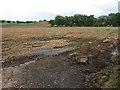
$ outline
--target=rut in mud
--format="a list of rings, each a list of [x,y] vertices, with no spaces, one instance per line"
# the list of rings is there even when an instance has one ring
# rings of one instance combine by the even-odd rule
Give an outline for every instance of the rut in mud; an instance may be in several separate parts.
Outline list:
[[[46,47],[48,48],[41,48],[28,53],[21,57],[20,56],[18,60],[17,58],[17,60],[12,58],[12,59],[6,62],[3,62],[2,67],[5,68],[3,67],[16,66],[22,64],[24,64],[26,62],[35,61],[35,60],[44,58],[48,56],[58,56],[60,54],[68,52],[74,50],[75,48],[67,46],[66,47],[58,48]]]
[[[32,60],[28,62],[20,63],[19,62],[19,66],[14,64],[14,67],[13,64],[9,63],[6,64],[3,71],[3,87],[19,87],[17,88],[24,87],[30,88],[45,87],[67,87],[65,88],[70,87],[72,88],[77,87],[84,87],[85,78],[84,77],[85,74],[81,71],[79,70],[81,69],[77,67],[79,66],[72,66],[66,61],[69,55],[69,52],[75,48],[69,47],[62,47],[64,48],[51,49],[49,48],[36,50],[36,51],[30,54],[27,54],[26,57],[30,59],[32,56]],[[36,58],[33,58],[34,57]],[[25,58],[24,59],[25,61]]]
[[[100,41],[95,40],[91,42],[88,42],[82,46],[76,48],[65,46],[67,47],[57,48],[47,48],[37,49],[37,50],[27,54],[25,56],[21,57],[17,60],[15,60],[15,59],[8,62],[4,62],[3,65],[3,74],[2,72],[3,78],[3,88],[13,87],[20,88],[77,88],[94,86],[95,87],[99,87],[93,85],[95,84],[88,81],[86,81],[86,76],[88,76],[91,74],[96,73],[104,68],[108,67],[109,66],[113,64],[109,62],[111,57],[110,57],[113,53],[114,50],[116,54],[116,47],[117,46],[113,45],[112,40],[111,42],[100,43],[102,42]],[[85,60],[85,62],[84,62],[80,60]],[[90,79],[92,78],[89,79],[92,81],[94,81]],[[92,46],[91,47],[91,48],[88,47]],[[112,44],[113,46],[111,47]]]

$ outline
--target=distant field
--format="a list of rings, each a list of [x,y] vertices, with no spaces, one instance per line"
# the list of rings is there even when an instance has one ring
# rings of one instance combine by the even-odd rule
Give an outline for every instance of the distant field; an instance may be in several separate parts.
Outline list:
[[[31,28],[34,27],[44,27],[42,28],[47,27],[49,27],[51,25],[47,22],[36,22],[34,23],[18,23],[20,24],[16,23],[4,23],[1,25],[5,28],[16,27],[22,27],[20,28],[24,27],[22,28],[27,27]]]
[[[27,52],[34,49],[47,46],[58,47],[62,45],[62,46],[66,45],[70,45],[70,43],[74,42],[78,42],[81,43],[85,41],[79,41],[82,39],[94,39],[101,40],[107,38],[111,38],[116,40],[118,36],[117,27],[111,28],[113,27],[62,27],[46,28],[42,28],[38,26],[30,27],[23,27],[21,28],[20,26],[14,27],[4,27],[3,25],[2,31],[3,39],[2,43],[3,45],[2,49],[3,53],[3,60],[7,60],[9,58],[14,57],[12,56],[18,57],[16,56],[22,55]],[[78,43],[74,44],[74,43],[71,45],[76,45]]]

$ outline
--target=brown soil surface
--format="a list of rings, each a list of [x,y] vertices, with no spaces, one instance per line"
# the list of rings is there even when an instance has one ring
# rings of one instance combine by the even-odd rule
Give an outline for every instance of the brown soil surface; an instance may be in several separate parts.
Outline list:
[[[117,44],[117,29],[110,29],[109,31],[104,28],[79,28],[75,27],[77,28],[40,28],[42,29],[36,28],[25,28],[20,30],[20,28],[9,28],[9,30],[6,28],[3,29],[3,58],[5,58],[3,62],[3,74],[2,72],[3,80],[3,87],[6,88],[10,87],[23,88],[66,88],[97,87],[101,87],[99,83],[93,81],[101,79],[97,78],[98,72],[102,71],[102,70],[110,67],[111,66],[119,65],[119,60],[116,64],[111,58],[113,55],[113,51],[118,47]],[[69,47],[73,47],[75,49],[69,49]]]

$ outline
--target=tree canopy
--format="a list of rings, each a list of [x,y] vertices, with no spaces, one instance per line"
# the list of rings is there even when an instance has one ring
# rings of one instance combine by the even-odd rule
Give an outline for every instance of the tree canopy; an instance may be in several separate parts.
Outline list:
[[[104,26],[115,26],[113,27],[118,26],[120,26],[120,13],[110,13],[112,14],[100,16],[97,18],[94,17],[94,15],[89,15],[91,16],[86,15],[76,14],[73,16],[65,16],[57,15],[54,20],[50,20],[49,22],[53,28],[54,25],[55,26],[67,26],[65,27],[69,26],[71,27],[74,26],[79,26],[77,27],[82,26],[97,26],[95,27]]]

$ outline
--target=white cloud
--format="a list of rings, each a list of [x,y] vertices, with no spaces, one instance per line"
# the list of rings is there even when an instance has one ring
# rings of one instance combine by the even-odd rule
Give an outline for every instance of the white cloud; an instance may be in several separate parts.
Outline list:
[[[54,15],[60,14],[64,15],[66,13],[70,13],[74,14],[77,13],[86,14],[88,15],[93,14],[97,16],[103,14],[107,13],[111,13],[111,11],[115,10],[116,13],[117,9],[117,4],[119,0],[103,0],[105,1],[99,0],[0,0],[1,5],[0,6],[0,19],[4,19],[19,20],[27,20],[31,18],[33,18],[36,13],[45,13],[56,14]],[[35,18],[38,19],[38,18],[39,17]],[[32,17],[29,16],[34,16]]]

